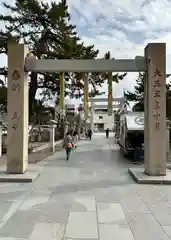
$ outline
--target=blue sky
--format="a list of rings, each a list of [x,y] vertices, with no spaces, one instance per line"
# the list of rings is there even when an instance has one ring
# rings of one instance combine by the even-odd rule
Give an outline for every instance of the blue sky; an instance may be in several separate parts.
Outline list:
[[[76,25],[80,38],[87,44],[94,44],[100,51],[100,57],[104,56],[104,52],[111,51],[113,57],[118,58],[133,58],[137,55],[144,55],[144,48],[148,42],[166,42],[167,46],[167,72],[171,72],[171,0],[124,0],[120,1],[116,0],[68,0],[69,8],[71,14],[72,22]],[[122,96],[124,89],[128,90],[132,90],[134,85],[137,74],[135,73],[129,73],[125,79],[118,84],[113,84],[114,89],[113,94],[114,97]],[[107,92],[107,85],[105,84],[102,90]],[[0,65],[3,65],[4,60],[1,60]],[[0,12],[4,12],[2,8]],[[46,0],[47,3],[51,1]]]

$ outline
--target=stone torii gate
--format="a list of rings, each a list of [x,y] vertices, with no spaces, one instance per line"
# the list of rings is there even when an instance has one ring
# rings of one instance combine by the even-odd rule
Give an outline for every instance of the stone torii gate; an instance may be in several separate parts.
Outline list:
[[[146,175],[155,176],[166,176],[166,100],[166,90],[165,86],[166,80],[166,43],[149,43],[145,49],[145,57],[137,57],[134,59],[122,59],[106,60],[102,59],[96,60],[46,60],[44,59],[38,60],[33,56],[28,58],[28,47],[22,44],[9,43],[8,48],[8,142],[7,165],[7,173],[16,174],[22,174],[27,170],[28,166],[28,71],[37,72],[111,72],[147,72],[147,76],[145,84],[145,171]],[[138,173],[133,170],[133,174],[135,175]],[[141,174],[143,174],[144,170],[141,170]]]

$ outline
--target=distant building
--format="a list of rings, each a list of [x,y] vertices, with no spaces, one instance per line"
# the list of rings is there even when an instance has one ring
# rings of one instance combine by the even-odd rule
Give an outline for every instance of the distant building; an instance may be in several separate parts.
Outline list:
[[[89,115],[90,115],[89,118],[90,118],[91,126],[92,127],[94,131],[98,131],[102,132],[106,130],[108,128],[110,129],[108,130],[113,130],[114,126],[114,115],[113,113],[110,117],[108,114],[108,109],[106,108],[95,109],[97,108],[93,109],[92,109]]]
[[[89,116],[90,116],[91,128],[95,130],[96,131],[105,131],[108,127],[110,131],[111,130],[114,130],[115,114],[117,110],[115,109],[120,109],[125,105],[126,101],[125,96],[123,97],[117,98],[113,98],[113,110],[112,115],[109,115],[108,112],[108,103],[107,105],[108,99],[106,98],[94,98],[90,99],[91,104]]]

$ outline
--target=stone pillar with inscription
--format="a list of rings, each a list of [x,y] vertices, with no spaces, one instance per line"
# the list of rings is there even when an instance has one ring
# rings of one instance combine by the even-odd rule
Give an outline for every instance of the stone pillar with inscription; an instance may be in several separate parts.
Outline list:
[[[162,176],[166,175],[166,47],[165,43],[149,43],[145,49],[145,57],[147,65],[147,75],[145,83],[145,87],[144,91],[145,97],[145,143],[145,173],[152,176]]]
[[[14,174],[20,174],[24,173],[27,169],[28,165],[28,88],[28,74],[24,70],[25,58],[28,52],[27,47],[22,44],[18,44],[14,42],[9,42],[8,45],[8,105],[8,129],[7,152],[7,173]]]

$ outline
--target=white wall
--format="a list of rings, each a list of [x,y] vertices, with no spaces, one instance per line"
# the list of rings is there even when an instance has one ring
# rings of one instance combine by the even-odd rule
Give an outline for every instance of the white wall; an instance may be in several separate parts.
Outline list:
[[[101,112],[103,113],[97,112],[99,113],[95,113],[94,116],[94,124],[104,124],[104,129],[109,128],[111,130],[113,129],[114,125],[114,116],[112,115],[113,116],[108,116],[108,113]],[[99,119],[99,115],[100,116],[104,117],[101,119]]]

